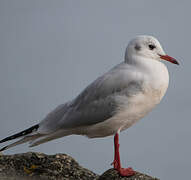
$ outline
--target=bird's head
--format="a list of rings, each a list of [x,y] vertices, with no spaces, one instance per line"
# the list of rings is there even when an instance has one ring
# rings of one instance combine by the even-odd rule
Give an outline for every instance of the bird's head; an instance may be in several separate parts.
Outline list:
[[[175,64],[179,65],[178,61],[175,59],[167,55],[164,51],[162,47],[157,39],[151,36],[147,36],[143,35],[142,36],[138,36],[132,40],[130,42],[127,47],[125,57],[125,62],[129,63],[128,62],[135,56],[138,56],[155,60],[159,61],[164,60],[168,61]]]

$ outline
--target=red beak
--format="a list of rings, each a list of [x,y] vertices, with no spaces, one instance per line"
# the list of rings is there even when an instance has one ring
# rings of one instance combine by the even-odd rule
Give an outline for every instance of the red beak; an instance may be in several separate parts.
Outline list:
[[[159,55],[161,59],[171,62],[171,63],[179,65],[178,61],[172,57],[171,57],[167,55]]]

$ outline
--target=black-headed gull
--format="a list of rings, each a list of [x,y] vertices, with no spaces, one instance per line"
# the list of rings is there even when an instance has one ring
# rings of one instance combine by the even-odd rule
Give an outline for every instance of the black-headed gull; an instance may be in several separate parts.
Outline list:
[[[40,123],[14,135],[8,137],[0,141],[0,143],[22,137],[20,140],[2,148],[0,152],[16,145],[24,143],[29,141],[30,147],[38,145],[54,139],[73,134],[84,135],[90,138],[95,138],[109,136],[115,134],[114,141],[115,152],[113,164],[115,169],[123,176],[131,176],[136,172],[131,168],[121,168],[119,149],[119,132],[128,128],[151,111],[157,104],[159,104],[168,87],[169,81],[169,74],[163,60],[176,64],[179,64],[175,59],[167,55],[163,50],[158,40],[151,36],[139,36],[131,40],[126,49],[125,60],[97,79],[82,91],[76,98],[71,101],[61,105],[47,115]]]

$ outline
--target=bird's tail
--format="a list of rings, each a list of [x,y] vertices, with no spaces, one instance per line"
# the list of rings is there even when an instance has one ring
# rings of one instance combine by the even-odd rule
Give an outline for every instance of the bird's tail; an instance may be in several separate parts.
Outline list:
[[[44,135],[38,133],[34,133],[38,130],[39,126],[38,124],[36,125],[35,125],[25,130],[15,134],[11,136],[5,138],[1,140],[0,139],[0,143],[2,143],[12,140],[23,137],[23,138],[18,141],[15,142],[0,149],[0,152],[8,149],[14,146],[30,141],[34,140]]]

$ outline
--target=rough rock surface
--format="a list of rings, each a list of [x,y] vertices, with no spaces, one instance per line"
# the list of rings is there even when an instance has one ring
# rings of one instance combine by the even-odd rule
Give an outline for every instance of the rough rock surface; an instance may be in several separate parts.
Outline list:
[[[121,177],[116,170],[112,169],[110,169],[108,170],[99,177],[99,180],[160,180],[156,178],[154,178],[152,177],[145,174],[144,174],[137,172],[136,173],[134,176],[128,177]]]
[[[82,167],[71,157],[65,154],[48,155],[40,153],[29,152],[27,153],[11,155],[0,155],[0,180],[119,180],[117,179],[126,180],[157,180],[157,179],[137,172],[136,175],[129,178],[121,177],[118,174],[114,169],[110,169],[100,176],[89,170]]]
[[[31,152],[27,153],[12,155],[1,155],[0,158],[0,179],[3,179],[3,177],[10,177],[6,179],[24,179],[47,180],[64,180],[68,179],[75,180],[81,179],[85,180],[94,179],[98,176],[96,174],[82,167],[71,157],[65,154],[47,155],[40,153],[34,153]]]

